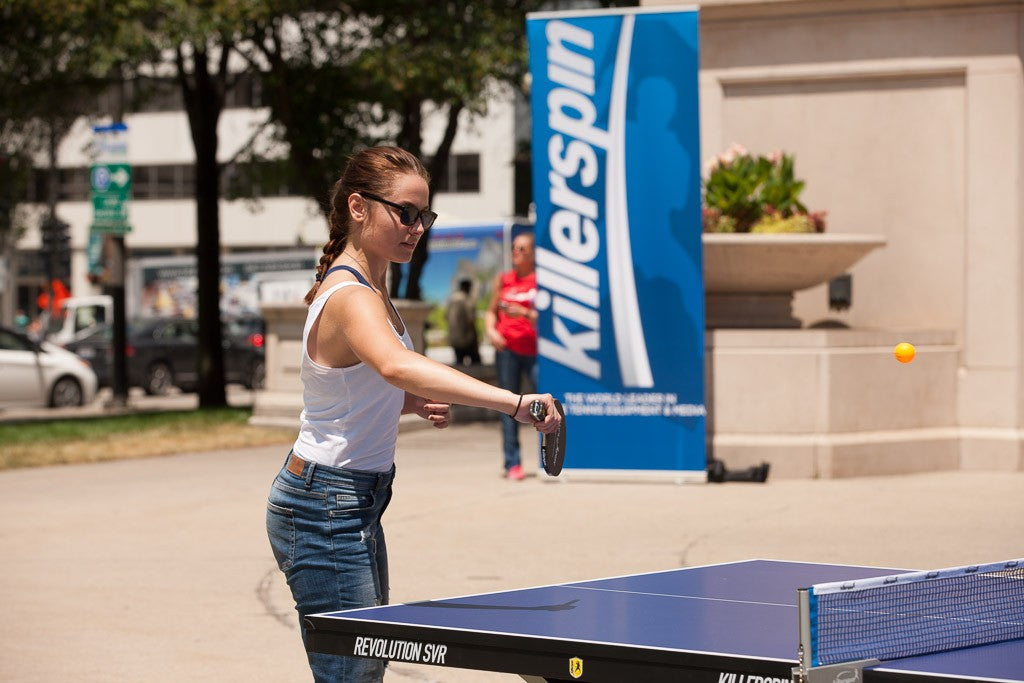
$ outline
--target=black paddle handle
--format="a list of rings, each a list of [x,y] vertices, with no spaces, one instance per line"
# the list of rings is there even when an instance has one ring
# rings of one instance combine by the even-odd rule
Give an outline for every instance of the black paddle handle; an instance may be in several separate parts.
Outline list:
[[[529,407],[529,412],[532,418],[536,421],[542,421],[546,416],[547,408],[540,400],[533,400]]]

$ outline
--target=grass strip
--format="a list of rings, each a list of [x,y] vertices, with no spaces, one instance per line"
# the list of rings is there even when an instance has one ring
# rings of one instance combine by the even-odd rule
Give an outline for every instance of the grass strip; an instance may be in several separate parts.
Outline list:
[[[289,443],[294,439],[295,429],[254,426],[247,423],[252,410],[226,407],[172,412],[137,413],[122,415],[39,421],[28,421],[0,424],[0,470],[48,465],[83,463],[191,452],[197,452]]]

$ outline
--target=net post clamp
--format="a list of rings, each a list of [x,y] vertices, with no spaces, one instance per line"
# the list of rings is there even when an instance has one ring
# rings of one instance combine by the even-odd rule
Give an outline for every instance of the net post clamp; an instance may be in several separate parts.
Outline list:
[[[863,668],[879,665],[879,659],[866,659],[822,665],[815,665],[817,658],[815,633],[812,624],[812,588],[800,588],[797,592],[798,644],[798,666],[791,669],[792,683],[863,683]]]
[[[792,669],[792,683],[860,683],[864,682],[863,673],[864,668],[878,665],[880,661],[876,659],[866,659],[855,661],[810,667],[799,666]]]

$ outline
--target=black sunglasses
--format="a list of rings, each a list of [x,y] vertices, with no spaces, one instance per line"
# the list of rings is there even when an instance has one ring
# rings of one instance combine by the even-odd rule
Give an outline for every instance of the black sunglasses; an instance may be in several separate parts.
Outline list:
[[[422,224],[424,229],[429,229],[433,224],[438,214],[428,209],[418,210],[410,206],[396,203],[367,192],[358,192],[364,197],[381,203],[399,210],[399,219],[402,225],[408,227],[414,226],[418,219]]]

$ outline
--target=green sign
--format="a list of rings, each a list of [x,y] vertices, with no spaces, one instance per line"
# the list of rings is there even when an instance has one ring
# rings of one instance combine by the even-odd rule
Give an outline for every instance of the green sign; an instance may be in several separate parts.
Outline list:
[[[93,164],[90,170],[91,193],[93,208],[92,232],[123,234],[130,232],[132,227],[128,224],[127,204],[131,196],[131,165],[124,163]]]

